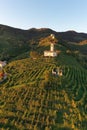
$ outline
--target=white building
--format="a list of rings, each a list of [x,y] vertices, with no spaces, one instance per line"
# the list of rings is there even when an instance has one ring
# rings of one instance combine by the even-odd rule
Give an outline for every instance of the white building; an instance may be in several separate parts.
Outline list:
[[[53,68],[52,70],[52,74],[54,75],[61,76],[59,77],[63,76],[63,70],[59,68]]]
[[[0,61],[0,68],[3,68],[6,64],[6,62],[4,61]]]
[[[50,51],[44,51],[44,56],[55,57],[57,56],[57,53],[54,49],[54,44],[56,43],[51,43],[50,46]],[[55,38],[53,34],[51,34],[52,39],[54,39]]]

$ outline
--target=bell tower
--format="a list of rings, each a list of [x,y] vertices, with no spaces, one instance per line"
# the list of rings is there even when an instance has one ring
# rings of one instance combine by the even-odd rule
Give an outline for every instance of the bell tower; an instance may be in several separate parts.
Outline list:
[[[52,51],[53,53],[54,49],[54,43],[51,43],[50,46],[50,51]]]
[[[53,42],[55,38],[55,35],[53,34],[49,35],[51,36],[52,41],[50,45],[50,51],[54,52],[54,42]]]
[[[55,42],[55,36],[56,35],[52,34],[50,36],[50,50],[48,51],[44,51],[44,56],[52,57],[56,57],[57,55],[57,53],[54,48]]]

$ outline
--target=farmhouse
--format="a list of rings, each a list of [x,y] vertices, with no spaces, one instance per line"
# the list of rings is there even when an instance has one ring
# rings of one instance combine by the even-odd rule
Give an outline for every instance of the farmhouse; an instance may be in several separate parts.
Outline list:
[[[56,57],[57,55],[57,53],[54,49],[54,45],[56,44],[51,42],[50,45],[50,50],[48,51],[44,51],[44,56],[47,57],[47,56],[50,57]],[[53,40],[55,37],[52,33],[51,36]]]

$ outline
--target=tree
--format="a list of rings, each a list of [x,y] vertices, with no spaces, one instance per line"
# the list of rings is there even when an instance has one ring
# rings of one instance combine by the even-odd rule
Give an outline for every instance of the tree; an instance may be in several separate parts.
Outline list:
[[[57,43],[58,41],[55,37],[53,38],[50,36],[52,35],[48,36],[44,38],[40,39],[39,44],[41,46],[45,46],[43,45],[47,46],[51,44],[49,43]]]
[[[34,59],[36,59],[40,56],[39,55],[36,51],[31,51],[30,53],[30,57]]]

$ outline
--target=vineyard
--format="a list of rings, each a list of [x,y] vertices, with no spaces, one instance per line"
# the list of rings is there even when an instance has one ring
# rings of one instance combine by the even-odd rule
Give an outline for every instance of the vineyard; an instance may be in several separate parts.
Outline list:
[[[7,73],[7,79],[1,84],[0,85],[0,130],[87,130],[87,71],[80,67],[79,67],[72,65],[57,64],[53,59],[40,59],[36,60],[28,59],[23,59],[25,60],[16,61],[12,62],[6,66],[4,71]],[[52,75],[51,70],[55,67],[57,67],[62,68],[63,72],[63,77]]]

